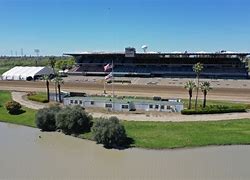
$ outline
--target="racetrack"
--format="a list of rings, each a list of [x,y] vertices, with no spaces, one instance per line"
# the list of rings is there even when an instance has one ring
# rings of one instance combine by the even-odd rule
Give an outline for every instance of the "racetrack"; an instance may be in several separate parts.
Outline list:
[[[166,98],[188,98],[188,93],[182,86],[160,85],[147,85],[125,84],[114,84],[114,90],[116,95],[125,95],[142,96],[151,97],[156,96],[160,96]],[[222,87],[224,88],[215,87],[212,91],[208,93],[208,99],[219,100],[237,101],[242,102],[250,103],[250,89],[246,88],[232,88],[228,87],[228,88]],[[24,81],[0,81],[0,90],[4,90],[31,91],[46,91],[45,82],[41,81],[30,81],[32,82]],[[66,82],[62,86],[62,91],[70,91],[85,92],[91,94],[103,94],[103,84],[100,82]],[[112,94],[112,85],[108,84],[106,87],[108,94]],[[52,82],[50,84],[50,90],[54,92],[54,86]],[[200,98],[202,98],[202,94],[200,94]]]

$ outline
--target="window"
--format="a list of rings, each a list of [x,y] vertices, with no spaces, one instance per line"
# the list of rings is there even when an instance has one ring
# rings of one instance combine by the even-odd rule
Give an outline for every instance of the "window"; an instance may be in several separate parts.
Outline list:
[[[167,109],[171,109],[171,107],[169,106],[167,106]]]
[[[105,107],[108,108],[112,108],[112,104],[105,104]]]
[[[82,104],[82,100],[79,100],[79,104]]]
[[[155,109],[158,109],[159,107],[159,105],[155,105]]]
[[[151,103],[149,106],[150,109],[153,109],[153,105]]]
[[[74,104],[78,104],[78,100],[75,100]]]
[[[164,105],[160,105],[162,106],[159,108],[164,109]]]
[[[128,109],[130,107],[127,105],[122,105],[122,109]]]
[[[90,104],[93,105],[94,105],[94,101],[91,101]]]
[[[70,103],[73,104],[73,100],[70,100]]]

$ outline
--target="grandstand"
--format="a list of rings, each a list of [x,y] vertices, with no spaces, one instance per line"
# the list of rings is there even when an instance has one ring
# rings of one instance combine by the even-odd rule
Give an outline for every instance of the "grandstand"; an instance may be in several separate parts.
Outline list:
[[[195,63],[200,62],[204,64],[204,69],[200,76],[204,78],[228,78],[247,79],[249,76],[246,60],[250,53],[236,53],[223,51],[214,53],[207,53],[203,52],[191,53],[187,52],[181,53],[177,52],[173,53],[157,53],[153,52],[137,53],[134,48],[126,48],[125,52],[119,53],[96,52],[90,53],[86,52],[82,53],[66,53],[63,55],[70,55],[74,57],[76,61],[76,67],[69,73],[73,75],[87,75],[103,76],[109,72],[103,72],[103,66],[113,62],[114,66],[113,72],[116,76],[147,77],[195,77],[195,74],[192,68]]]

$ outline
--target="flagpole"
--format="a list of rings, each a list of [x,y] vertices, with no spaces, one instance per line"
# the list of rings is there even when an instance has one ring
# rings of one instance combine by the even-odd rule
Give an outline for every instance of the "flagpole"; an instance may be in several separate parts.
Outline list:
[[[114,79],[114,75],[113,71],[114,67],[113,60],[112,58],[112,108],[114,112],[114,85],[113,87]]]
[[[106,80],[104,78],[104,94],[106,94]]]

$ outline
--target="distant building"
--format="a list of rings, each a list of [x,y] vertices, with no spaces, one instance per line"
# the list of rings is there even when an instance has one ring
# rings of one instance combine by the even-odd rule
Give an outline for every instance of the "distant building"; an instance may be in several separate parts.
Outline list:
[[[77,65],[69,74],[80,75],[84,75],[105,76],[108,72],[103,72],[103,66],[112,62],[114,63],[114,75],[119,76],[155,77],[195,77],[195,72],[193,72],[193,65],[199,62],[204,64],[204,69],[201,74],[201,77],[206,78],[239,78],[244,79],[248,78],[248,70],[246,60],[250,53],[242,53],[222,51],[214,53],[204,52],[205,51],[191,53],[187,51],[183,52],[162,53],[154,52],[149,52],[139,53],[133,48],[130,47],[125,49],[125,52],[97,52],[89,53],[91,52],[75,53],[65,53],[65,55],[70,55],[74,57]]]

